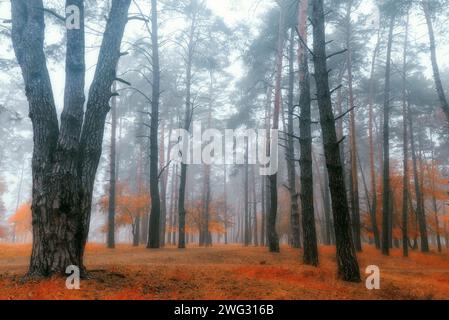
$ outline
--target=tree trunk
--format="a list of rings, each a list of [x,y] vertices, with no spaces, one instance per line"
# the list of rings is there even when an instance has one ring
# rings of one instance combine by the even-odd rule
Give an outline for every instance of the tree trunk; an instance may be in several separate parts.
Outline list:
[[[111,129],[111,135],[110,158],[110,186],[109,191],[108,224],[108,234],[107,247],[111,249],[115,248],[115,213],[116,191],[116,139],[117,117],[117,101],[116,97],[113,97],[111,103],[111,116],[112,120]],[[116,86],[114,82],[114,92]]]
[[[262,199],[263,203],[262,212],[262,232],[261,236],[262,240],[262,245],[265,246],[268,244],[267,238],[268,230],[267,220],[268,216],[268,211],[270,207],[270,201],[269,182],[268,178],[262,175]],[[270,142],[270,132],[269,128],[271,127],[270,121],[271,117],[272,93],[272,87],[268,84],[267,91],[267,95],[265,115],[266,122],[265,125],[268,130],[267,145],[267,152],[269,152],[270,145],[269,140]]]
[[[404,257],[408,257],[408,245],[409,241],[408,234],[408,210],[409,188],[409,170],[408,153],[409,155],[408,146],[408,131],[407,108],[407,62],[409,26],[409,13],[407,13],[406,31],[405,35],[403,57],[403,71],[402,82],[403,90],[402,94],[403,112],[403,196],[402,219],[402,233],[403,255]]]
[[[295,78],[294,61],[294,43],[295,32],[294,28],[291,28],[289,52],[289,71],[288,104],[287,135],[287,142],[286,159],[288,175],[288,183],[290,198],[290,213],[291,235],[292,239],[291,244],[293,248],[300,248],[300,228],[299,219],[298,196],[296,188],[295,152],[294,147],[294,119],[293,117],[295,109],[294,104],[294,82]]]
[[[346,20],[347,26],[347,37],[346,41],[347,51],[348,92],[349,94],[350,122],[350,153],[351,175],[351,193],[352,229],[354,238],[354,242],[356,250],[362,252],[361,235],[360,209],[359,196],[359,189],[357,163],[357,139],[355,111],[353,88],[352,59],[352,50],[351,46],[352,30],[351,19],[352,1],[349,1],[348,4]]]
[[[227,246],[228,242],[228,215],[227,200],[228,202],[227,195],[227,167],[225,163],[224,165],[224,241]]]
[[[191,103],[192,70],[193,57],[194,51],[194,39],[196,27],[196,14],[194,14],[191,22],[189,36],[189,41],[187,50],[188,52],[186,70],[186,102],[185,106],[184,129],[189,132],[193,115],[193,109]],[[179,187],[178,202],[179,227],[178,238],[178,248],[183,249],[186,247],[185,225],[186,221],[185,198],[187,178],[187,164],[183,163],[181,165],[181,174]]]
[[[96,72],[90,89],[85,115],[84,110],[85,45],[84,40],[84,8],[82,0],[67,0],[65,5],[76,5],[80,10],[80,28],[67,30],[66,73],[64,106],[59,127],[52,89],[43,48],[45,28],[43,4],[41,0],[31,2],[19,1],[11,1],[12,17],[12,37],[15,53],[23,75],[33,128],[34,144],[32,167],[33,185],[32,196],[33,244],[29,272],[29,276],[50,276],[54,274],[64,274],[67,266],[76,265],[85,273],[83,259],[85,245],[88,237],[93,189],[95,177],[101,153],[106,116],[110,109],[109,104],[112,84],[115,79],[117,63],[120,57],[120,46],[127,20],[127,16],[130,0],[121,1],[113,0],[99,55]]]
[[[298,55],[300,70],[300,99],[299,103],[300,113],[300,148],[301,190],[300,194],[301,202],[303,233],[303,241],[304,251],[303,260],[305,264],[316,266],[319,264],[314,211],[313,180],[312,142],[311,123],[311,109],[310,86],[308,62],[308,56],[306,52],[307,40],[307,24],[308,0],[301,2],[299,10],[298,19],[299,25],[300,47]]]
[[[167,188],[168,176],[169,164],[166,164],[165,155],[165,132],[163,123],[161,125],[160,142],[160,155],[159,168],[161,177],[160,182],[160,198],[161,208],[160,231],[160,248],[165,246],[166,235],[167,215]],[[169,151],[168,155],[171,153]]]
[[[374,122],[373,115],[373,105],[375,86],[374,80],[377,57],[380,48],[381,36],[380,28],[378,32],[377,43],[373,55],[372,59],[369,86],[368,102],[369,108],[368,131],[369,129],[369,147],[370,169],[371,184],[372,202],[370,213],[371,222],[372,226],[375,245],[377,249],[381,249],[381,245],[379,232],[377,218],[377,188],[375,166],[374,136],[373,123]]]
[[[286,6],[285,1],[280,1],[280,15],[278,35],[278,41],[276,61],[275,99],[273,117],[273,130],[279,130],[279,117],[281,108],[282,92],[282,82],[283,60],[285,16]],[[280,252],[278,235],[276,229],[276,223],[278,207],[277,173],[274,174],[269,176],[269,184],[270,202],[268,211],[267,226],[268,243],[270,252]],[[270,143],[270,150],[272,146]],[[277,149],[277,146],[273,147]]]
[[[151,205],[151,210],[149,224],[149,231],[147,248],[160,248],[160,234],[161,204],[159,190],[159,170],[158,151],[159,153],[158,142],[159,114],[160,86],[160,75],[159,56],[158,23],[157,0],[151,0],[151,20],[152,26],[151,30],[152,50],[152,72],[153,76],[152,87],[151,114],[150,139],[150,183]]]
[[[421,241],[421,252],[429,252],[428,238],[427,233],[427,226],[424,208],[424,201],[423,197],[418,169],[418,162],[415,142],[413,124],[413,114],[412,116],[410,105],[408,105],[408,117],[410,134],[411,156],[412,154],[413,169],[415,190],[416,200],[416,213],[418,225]]]
[[[244,244],[245,246],[249,246],[250,242],[250,229],[249,222],[250,218],[249,207],[249,170],[248,157],[249,141],[245,141],[245,156],[244,179]]]
[[[395,21],[395,14],[392,14],[390,18],[389,27],[389,32],[387,48],[386,70],[385,77],[384,106],[383,140],[383,191],[382,226],[382,253],[385,255],[389,255],[389,249],[390,245],[389,236],[390,223],[391,203],[390,170],[390,145],[389,141],[390,137],[390,113],[391,67],[391,54],[393,42],[393,36]]]
[[[320,168],[320,164],[318,162],[316,158],[315,153],[312,152],[312,156],[315,163],[316,168],[317,172],[317,176],[321,178],[318,181],[320,188],[323,205],[324,216],[325,220],[324,243],[326,245],[331,245],[333,242],[332,228],[331,213],[331,207],[329,191],[329,183],[326,170],[322,173]]]
[[[256,184],[255,169],[253,165],[251,168],[251,182],[252,202],[252,206],[253,212],[252,217],[253,225],[252,223],[253,233],[253,242],[255,246],[259,246],[258,233],[257,212],[257,205]]]
[[[437,59],[436,48],[436,44],[431,15],[430,8],[430,0],[423,0],[422,5],[425,16],[428,29],[432,65],[435,85],[440,103],[442,109],[446,116],[449,122],[449,104],[445,94],[440,75],[439,67]]]
[[[323,133],[324,147],[326,161],[329,177],[329,184],[332,200],[337,252],[338,274],[345,281],[360,282],[360,273],[350,227],[350,218],[344,177],[335,125],[335,120],[332,107],[329,85],[326,50],[325,27],[325,22],[323,6],[323,0],[315,0],[313,3],[313,14],[312,18],[314,45],[314,53],[315,77],[317,89],[317,96],[320,114],[320,120]]]

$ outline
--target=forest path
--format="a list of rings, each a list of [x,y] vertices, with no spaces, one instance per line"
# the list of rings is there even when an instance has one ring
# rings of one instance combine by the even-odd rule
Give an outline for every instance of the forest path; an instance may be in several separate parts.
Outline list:
[[[362,279],[366,279],[364,272],[368,265],[378,265],[381,271],[381,290],[367,291],[364,281],[359,284],[344,283],[336,278],[335,249],[331,247],[320,247],[320,268],[313,268],[302,264],[299,250],[283,247],[280,254],[269,253],[265,248],[245,247],[238,245],[219,245],[208,248],[199,248],[195,246],[182,251],[172,247],[156,250],[120,245],[114,250],[109,250],[98,244],[90,244],[87,249],[86,264],[90,272],[91,279],[81,282],[81,290],[70,291],[65,288],[65,279],[57,278],[39,282],[29,282],[22,284],[19,279],[26,272],[30,250],[30,245],[8,245],[0,244],[0,299],[449,299],[449,255],[447,251],[441,255],[434,253],[424,255],[413,251],[408,259],[402,258],[400,250],[393,250],[391,256],[387,258],[371,247],[365,247],[364,252],[358,255],[362,273]]]

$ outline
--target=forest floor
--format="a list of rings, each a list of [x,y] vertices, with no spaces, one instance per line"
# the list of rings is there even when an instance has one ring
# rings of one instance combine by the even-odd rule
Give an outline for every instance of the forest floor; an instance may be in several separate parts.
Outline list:
[[[335,248],[329,247],[320,247],[320,268],[313,268],[302,264],[299,250],[283,247],[280,254],[271,254],[264,248],[244,248],[239,245],[218,245],[211,248],[192,247],[184,251],[173,248],[151,250],[123,245],[114,250],[108,250],[102,245],[91,244],[87,248],[86,263],[91,279],[82,281],[80,290],[66,290],[64,278],[58,278],[42,281],[23,282],[22,277],[26,273],[30,251],[30,245],[10,245],[0,244],[0,299],[185,299],[189,300],[202,299],[279,299],[283,300],[340,299],[449,299],[449,252],[424,254],[412,252],[410,258],[402,258],[400,250],[393,250],[390,257],[385,257],[372,247],[365,247],[363,253],[358,255],[363,279],[362,283],[357,284],[341,282],[336,276]],[[369,265],[377,265],[381,271],[381,290],[366,290],[364,270]]]

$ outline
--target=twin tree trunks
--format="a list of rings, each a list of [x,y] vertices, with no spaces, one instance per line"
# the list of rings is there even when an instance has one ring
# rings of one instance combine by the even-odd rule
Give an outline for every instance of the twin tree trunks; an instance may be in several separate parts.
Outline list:
[[[45,277],[65,272],[68,265],[78,266],[85,273],[83,261],[84,250],[88,236],[94,180],[100,158],[106,117],[110,109],[109,103],[112,96],[117,95],[110,90],[116,78],[116,68],[121,55],[120,50],[121,42],[128,19],[128,11],[131,0],[113,0],[102,42],[94,78],[90,89],[84,113],[85,61],[84,0],[66,0],[66,7],[75,5],[80,10],[80,28],[67,30],[66,80],[63,111],[59,125],[44,49],[44,39],[45,29],[43,0],[27,1],[11,0],[12,18],[12,38],[15,54],[22,71],[33,129],[34,146],[32,164],[32,210],[33,242],[29,273],[29,277]]]

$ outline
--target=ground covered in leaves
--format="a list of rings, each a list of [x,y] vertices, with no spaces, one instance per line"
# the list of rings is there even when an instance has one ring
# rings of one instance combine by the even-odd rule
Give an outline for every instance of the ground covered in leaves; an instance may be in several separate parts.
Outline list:
[[[271,254],[264,248],[244,248],[240,245],[216,246],[209,248],[192,247],[184,251],[173,248],[151,250],[123,245],[114,250],[109,250],[100,245],[89,245],[87,250],[86,265],[90,272],[90,279],[82,281],[80,290],[66,290],[64,278],[56,278],[43,281],[22,281],[29,259],[30,245],[10,245],[0,244],[0,299],[186,299],[190,300],[199,299],[344,299],[449,299],[449,253],[440,254],[432,253],[424,255],[413,251],[410,258],[402,258],[400,250],[393,250],[391,257],[385,257],[373,248],[365,247],[363,253],[358,255],[364,281],[358,285],[339,281],[336,275],[335,249],[330,247],[320,247],[320,268],[315,268],[303,265],[300,258],[301,251],[285,247],[280,254]],[[369,265],[378,265],[381,271],[381,289],[373,291],[366,290],[364,269]]]

